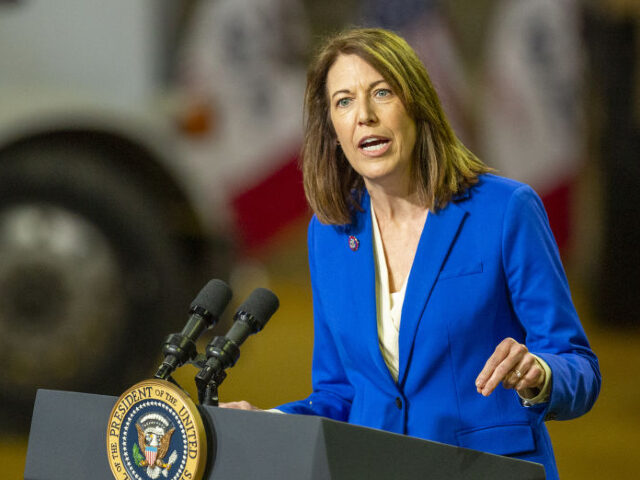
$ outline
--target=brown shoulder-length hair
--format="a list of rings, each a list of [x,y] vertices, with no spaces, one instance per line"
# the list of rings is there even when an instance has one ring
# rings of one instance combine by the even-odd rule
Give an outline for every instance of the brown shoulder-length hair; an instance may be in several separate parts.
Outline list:
[[[398,96],[416,124],[416,140],[411,172],[417,192],[425,207],[436,210],[444,207],[455,195],[463,192],[477,181],[478,175],[491,170],[463,145],[454,133],[443,111],[426,69],[413,50],[404,39],[389,31],[381,29],[352,29],[330,37],[319,50],[307,73],[307,82],[304,104],[305,131],[301,157],[305,194],[311,207],[322,223],[341,225],[351,223],[354,209],[360,209],[359,200],[364,188],[363,179],[349,164],[337,142],[337,138],[330,119],[329,101],[326,82],[328,72],[340,54],[356,54],[379,72]]]

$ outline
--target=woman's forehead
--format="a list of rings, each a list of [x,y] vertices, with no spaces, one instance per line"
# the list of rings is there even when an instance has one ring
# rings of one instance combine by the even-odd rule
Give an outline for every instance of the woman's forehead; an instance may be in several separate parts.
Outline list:
[[[361,82],[368,84],[373,81],[385,80],[383,74],[361,57],[355,54],[339,54],[327,72],[326,82],[328,90],[352,87]]]

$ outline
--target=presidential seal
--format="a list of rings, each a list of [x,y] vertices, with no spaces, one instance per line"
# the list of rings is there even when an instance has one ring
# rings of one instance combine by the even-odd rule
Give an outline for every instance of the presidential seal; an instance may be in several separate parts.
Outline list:
[[[201,480],[205,469],[207,450],[205,430],[200,414],[192,400],[180,389],[168,381],[153,379],[141,382],[131,387],[121,395],[111,412],[107,432],[107,454],[111,470],[116,480],[146,480],[150,479],[185,480]]]

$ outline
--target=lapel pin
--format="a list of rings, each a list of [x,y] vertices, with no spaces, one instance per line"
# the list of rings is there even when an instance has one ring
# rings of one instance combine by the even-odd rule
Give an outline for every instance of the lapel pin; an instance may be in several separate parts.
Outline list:
[[[351,235],[350,237],[349,235],[349,248],[354,252],[358,250],[359,246],[359,241],[355,236]]]

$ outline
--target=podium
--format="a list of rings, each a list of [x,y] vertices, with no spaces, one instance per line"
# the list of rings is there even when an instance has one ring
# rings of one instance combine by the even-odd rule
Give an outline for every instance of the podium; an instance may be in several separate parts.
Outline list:
[[[543,480],[545,476],[543,465],[348,424],[320,417],[222,409],[204,406],[200,408],[205,425],[209,444],[208,465],[204,478],[208,480],[390,480],[407,479],[454,480],[507,480]],[[116,402],[116,397],[48,390],[39,390],[36,397],[26,460],[24,480],[61,480],[76,479],[113,480],[106,454],[106,430],[110,412]]]

